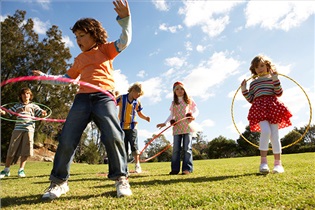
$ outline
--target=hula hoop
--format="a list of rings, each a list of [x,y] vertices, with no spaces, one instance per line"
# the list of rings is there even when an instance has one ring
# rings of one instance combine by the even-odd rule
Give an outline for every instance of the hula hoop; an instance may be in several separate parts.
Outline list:
[[[7,84],[16,82],[27,81],[40,80],[53,81],[57,81],[75,84],[76,85],[80,85],[94,89],[103,93],[110,97],[114,102],[117,105],[115,97],[108,91],[106,90],[104,90],[97,86],[89,83],[72,79],[68,78],[64,78],[56,76],[51,76],[47,75],[49,76],[25,76],[8,79],[8,80],[1,82],[1,87]],[[65,122],[65,119],[56,119],[42,118],[38,118],[38,120],[41,120],[51,122]]]
[[[293,79],[288,76],[278,73],[278,75],[282,76],[290,80],[296,84],[302,91],[306,97],[306,98],[308,101],[308,102],[310,113],[308,124],[306,128],[304,133],[295,141],[294,142],[282,147],[281,149],[284,149],[289,147],[301,141],[308,131],[310,127],[311,123],[312,115],[312,108],[310,100],[307,94],[301,85]],[[236,123],[235,123],[233,110],[234,108],[234,103],[236,96],[238,92],[241,88],[241,86],[239,86],[233,98],[231,106],[231,115],[233,124],[237,131],[244,140],[253,146],[259,148],[259,146],[251,142],[243,136],[237,127]],[[248,81],[252,79],[253,77],[250,78],[245,81]],[[269,148],[270,151],[273,148]]]
[[[192,117],[185,117],[181,119],[170,125],[164,129],[152,138],[144,147],[141,151],[139,155],[140,156],[149,145],[163,133],[171,127],[184,120],[191,118]],[[171,146],[173,145],[171,144],[168,145],[168,146],[163,149],[163,150],[151,157],[144,160],[139,160],[142,162],[147,162],[147,161],[152,159],[163,153],[165,151]]]
[[[30,102],[39,106],[42,106],[50,111],[49,112],[44,118],[42,118],[31,116],[23,115],[12,111],[5,108],[5,106],[9,106],[11,104],[16,104],[19,102],[12,102],[10,103],[5,104],[2,106],[0,106],[1,109],[13,115],[19,116],[23,118],[33,119],[31,120],[34,121],[44,120],[49,117],[52,113],[52,110],[47,106],[46,105],[34,102]],[[15,122],[25,122],[22,120],[12,119],[6,118],[1,115],[0,118],[4,120]]]

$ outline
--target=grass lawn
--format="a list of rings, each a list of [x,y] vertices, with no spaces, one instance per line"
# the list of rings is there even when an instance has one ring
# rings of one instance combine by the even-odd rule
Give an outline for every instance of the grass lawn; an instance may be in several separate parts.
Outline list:
[[[17,178],[18,165],[11,166],[11,176],[1,179],[1,209],[112,209],[315,209],[315,153],[282,155],[282,160],[285,170],[284,174],[270,174],[265,176],[257,173],[259,165],[260,157],[250,157],[194,161],[194,173],[187,175],[167,175],[170,171],[170,162],[160,163],[142,163],[143,174],[131,174],[129,179],[133,193],[132,197],[117,198],[114,182],[108,179],[106,175],[108,165],[71,164],[71,176],[69,180],[70,191],[56,200],[45,202],[41,201],[41,196],[49,185],[49,175],[52,168],[52,163],[40,162],[28,162],[25,169],[27,177],[23,178]],[[268,156],[269,165],[272,170],[273,156]],[[134,169],[134,164],[129,164],[130,171]]]

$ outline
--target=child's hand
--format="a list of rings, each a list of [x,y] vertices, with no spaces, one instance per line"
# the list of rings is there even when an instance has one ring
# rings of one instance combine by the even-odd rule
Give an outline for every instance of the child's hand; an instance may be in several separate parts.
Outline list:
[[[44,110],[42,110],[42,116],[47,116],[47,112]]]
[[[4,110],[0,109],[0,111],[1,115],[5,115],[6,113]]]
[[[167,125],[164,123],[160,123],[159,125],[158,123],[156,127],[160,129],[165,126]]]
[[[117,13],[120,18],[124,18],[130,16],[130,12],[128,2],[127,0],[124,0],[124,4],[122,1],[123,0],[117,0],[113,1],[113,3],[115,7],[114,9]]]
[[[33,75],[36,76],[40,76],[40,75],[42,72],[38,70],[32,70]]]
[[[273,81],[279,80],[278,79],[278,75],[277,71],[273,70],[270,70],[270,73]]]
[[[147,116],[146,119],[147,122],[150,122],[150,117]]]
[[[241,90],[243,91],[247,90],[246,89],[247,82],[246,79],[244,79],[241,84]]]

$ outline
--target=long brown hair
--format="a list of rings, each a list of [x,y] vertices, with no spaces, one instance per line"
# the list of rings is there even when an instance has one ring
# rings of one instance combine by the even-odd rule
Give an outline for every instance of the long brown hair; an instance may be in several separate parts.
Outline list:
[[[275,70],[276,70],[275,66],[268,57],[267,57],[263,55],[259,55],[257,56],[251,61],[251,65],[249,69],[251,71],[252,75],[257,75],[256,70],[255,72],[255,68],[257,68],[260,63],[264,63],[267,67],[267,71],[270,72],[270,69]]]

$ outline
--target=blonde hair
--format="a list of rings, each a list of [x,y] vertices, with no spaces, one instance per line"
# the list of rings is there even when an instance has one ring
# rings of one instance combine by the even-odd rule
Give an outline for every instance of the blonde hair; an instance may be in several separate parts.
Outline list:
[[[251,71],[252,75],[257,75],[256,70],[255,72],[255,68],[257,68],[260,63],[264,63],[267,67],[267,72],[270,72],[270,68],[271,69],[276,71],[276,67],[275,66],[272,62],[271,59],[266,56],[262,55],[260,55],[256,56],[251,62],[251,65],[249,69]]]
[[[129,86],[128,93],[129,93],[134,90],[135,91],[141,94],[140,95],[141,97],[144,93],[142,89],[142,85],[139,83],[138,82],[134,83],[130,88]]]

